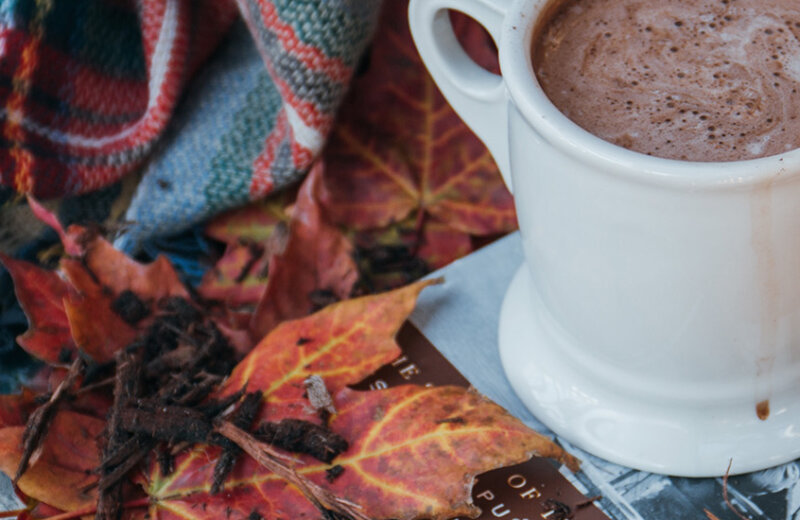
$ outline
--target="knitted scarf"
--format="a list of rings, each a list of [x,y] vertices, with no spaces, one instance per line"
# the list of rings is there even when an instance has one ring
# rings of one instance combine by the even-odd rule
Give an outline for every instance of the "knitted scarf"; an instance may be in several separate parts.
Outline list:
[[[306,171],[322,147],[354,69],[373,31],[380,0],[0,0],[0,185],[44,199],[80,194],[106,187],[135,169],[144,173],[125,217],[131,224],[117,245],[133,251],[145,237],[176,231],[221,210],[259,198],[297,179]]]

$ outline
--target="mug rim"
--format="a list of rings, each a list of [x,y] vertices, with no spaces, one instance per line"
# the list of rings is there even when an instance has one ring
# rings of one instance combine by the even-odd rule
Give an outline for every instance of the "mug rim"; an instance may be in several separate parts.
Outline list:
[[[800,175],[800,147],[780,154],[751,159],[707,162],[662,158],[627,149],[604,140],[579,126],[562,113],[544,93],[534,72],[530,52],[534,30],[541,15],[549,4],[558,0],[515,0],[508,10],[501,32],[501,41],[497,42],[500,65],[506,88],[511,100],[527,121],[549,142],[568,154],[585,162],[600,162],[608,166],[605,170],[640,181],[673,186],[686,186],[696,189],[706,187],[735,187],[752,185]]]

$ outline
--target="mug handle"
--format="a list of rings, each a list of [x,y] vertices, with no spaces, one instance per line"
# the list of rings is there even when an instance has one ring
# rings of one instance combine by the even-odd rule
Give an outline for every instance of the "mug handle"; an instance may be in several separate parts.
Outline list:
[[[499,46],[502,26],[510,0],[411,0],[409,7],[409,20],[411,32],[418,50],[428,70],[444,96],[464,121],[489,149],[508,187],[512,189],[509,159],[507,96],[502,76],[489,72],[475,63],[462,48],[453,31],[448,11],[452,9],[468,15],[485,27],[494,40]]]

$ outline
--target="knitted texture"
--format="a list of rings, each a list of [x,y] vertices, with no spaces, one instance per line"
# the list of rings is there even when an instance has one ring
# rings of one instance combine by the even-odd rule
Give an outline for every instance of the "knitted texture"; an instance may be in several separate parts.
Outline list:
[[[221,210],[258,198],[300,177],[321,150],[354,69],[374,27],[380,0],[110,0],[0,0],[0,184],[43,198],[75,195],[107,186],[148,159],[142,181],[126,216],[133,223],[117,244],[131,250],[150,235],[175,231]]]

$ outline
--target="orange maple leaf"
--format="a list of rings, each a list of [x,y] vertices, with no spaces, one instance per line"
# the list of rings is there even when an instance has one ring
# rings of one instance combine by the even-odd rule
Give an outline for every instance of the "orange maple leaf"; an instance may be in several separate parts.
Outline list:
[[[127,323],[112,310],[111,301],[126,290],[132,291],[148,305],[164,297],[173,296],[188,298],[189,294],[167,257],[160,256],[151,264],[140,264],[116,249],[102,237],[80,226],[72,225],[65,232],[55,216],[34,200],[29,199],[37,216],[57,231],[65,248],[72,256],[62,258],[58,273],[0,254],[0,261],[8,270],[14,282],[16,295],[29,321],[29,330],[18,338],[19,344],[34,356],[51,364],[66,363],[73,357],[76,347],[98,362],[109,362],[115,352],[132,341],[137,336],[137,329]]]
[[[96,488],[90,488],[97,480],[97,475],[92,471],[100,464],[97,442],[106,422],[95,418],[69,411],[61,411],[54,417],[40,453],[17,483],[20,490],[28,496],[44,502],[59,509],[70,511],[92,506],[97,500]],[[24,426],[10,426],[0,429],[0,470],[9,475],[14,475],[22,455],[22,439]]]
[[[411,310],[419,292],[433,281],[422,281],[397,291],[336,303],[311,316],[280,324],[235,369],[220,392],[225,396],[243,387],[262,391],[266,402],[261,411],[260,420],[278,421],[289,417],[320,421],[305,395],[304,380],[313,374],[322,376],[338,410],[330,422],[330,428],[350,441],[350,448],[333,461],[345,469],[331,484],[327,477],[331,466],[300,455],[295,472],[360,507],[371,518],[429,518],[437,520],[475,512],[469,492],[475,475],[494,468],[526,460],[533,454],[556,457],[570,464],[575,461],[553,444],[474,391],[456,387],[429,388],[413,386],[398,387],[384,391],[360,392],[346,388],[401,354],[394,337]],[[212,518],[224,511],[245,517],[254,510],[263,516],[316,517],[318,513],[297,489],[247,456],[239,461],[221,493],[210,495],[211,478],[219,448],[198,446],[176,458],[176,472],[164,478],[153,464],[143,482],[151,501],[151,516],[162,518]]]
[[[115,353],[133,341],[138,334],[137,329],[128,324],[112,310],[113,297],[105,288],[96,282],[96,278],[85,267],[81,261],[63,257],[60,266],[74,289],[62,302],[63,308],[67,316],[72,337],[79,349],[97,362],[102,363],[112,361]]]
[[[262,419],[277,420],[289,417],[314,418],[314,412],[306,403],[303,381],[311,375],[319,375],[325,380],[328,390],[332,392],[358,382],[400,355],[401,351],[394,337],[415,305],[417,296],[423,289],[437,281],[422,281],[388,293],[354,299],[334,304],[306,318],[282,323],[268,335],[238,364],[220,390],[221,395],[228,395],[246,387],[248,391],[261,390],[270,404],[262,410]]]
[[[575,461],[547,438],[531,430],[500,407],[474,391],[452,386],[428,388],[407,385],[380,391],[361,392],[345,389],[338,394],[335,401],[339,411],[329,426],[351,441],[351,448],[334,461],[346,470],[328,487],[338,496],[361,505],[365,514],[372,518],[445,520],[460,515],[474,516],[479,511],[471,502],[471,490],[476,475],[493,469],[525,461],[534,455],[555,458],[574,467]],[[298,468],[299,474],[311,476],[319,484],[324,485],[326,466]]]
[[[29,329],[16,339],[20,346],[33,356],[49,363],[68,362],[76,348],[70,332],[69,322],[63,306],[63,300],[68,296],[69,286],[53,271],[47,270],[25,261],[13,259],[0,253],[0,261],[7,269],[14,283],[16,296],[29,322]]]
[[[110,290],[115,296],[126,290],[132,290],[140,299],[156,301],[164,297],[173,296],[188,298],[189,294],[169,260],[161,254],[152,262],[148,264],[142,264],[132,259],[122,252],[113,247],[111,243],[98,235],[87,242],[83,256],[83,263],[96,279],[100,285]]]

